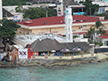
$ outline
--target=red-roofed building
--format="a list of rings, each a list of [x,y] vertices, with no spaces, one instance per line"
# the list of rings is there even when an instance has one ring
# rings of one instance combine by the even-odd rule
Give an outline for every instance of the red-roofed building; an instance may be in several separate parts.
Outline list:
[[[106,35],[102,35],[98,36],[101,37],[103,39],[108,39],[108,33],[104,34]]]
[[[65,17],[63,16],[57,16],[53,17],[47,17],[36,19],[25,21],[20,22],[18,23],[21,27],[21,29],[20,27],[16,33],[21,35],[22,34],[32,34],[47,33],[51,33],[65,35],[66,30],[65,27],[66,26],[64,21],[65,19]],[[90,27],[96,24],[94,23],[99,20],[99,18],[104,25],[105,30],[108,30],[108,20],[107,20],[102,17],[94,17],[79,15],[75,15],[73,16],[73,20],[72,29],[73,33],[83,33],[87,32]]]
[[[97,42],[99,42],[99,41],[103,43],[103,45],[107,45],[108,47],[108,33],[104,34],[106,35],[99,35],[97,39]],[[108,31],[107,29],[106,33]]]

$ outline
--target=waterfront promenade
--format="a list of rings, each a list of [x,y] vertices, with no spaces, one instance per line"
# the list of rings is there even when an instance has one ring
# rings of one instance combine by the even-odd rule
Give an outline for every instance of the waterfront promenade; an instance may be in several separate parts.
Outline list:
[[[86,64],[84,63],[88,64],[86,63],[92,63],[103,62],[108,60],[108,53],[96,53],[98,54],[94,53],[96,54],[87,54],[72,56],[31,56],[31,58],[29,59],[17,59],[17,66],[35,66],[33,65],[40,66],[44,66],[46,67],[57,66],[55,65],[60,66],[68,65],[69,66],[79,64],[84,64],[82,63]],[[1,67],[9,67],[7,66],[12,67],[14,66],[10,64],[11,65],[7,65],[1,64],[0,68]]]
[[[74,59],[85,58],[94,57],[98,57],[96,58],[100,60],[103,59],[108,58],[108,53],[96,53],[98,54],[94,53],[96,54],[86,54],[73,56],[32,56],[31,59],[68,59],[66,60],[70,59]]]

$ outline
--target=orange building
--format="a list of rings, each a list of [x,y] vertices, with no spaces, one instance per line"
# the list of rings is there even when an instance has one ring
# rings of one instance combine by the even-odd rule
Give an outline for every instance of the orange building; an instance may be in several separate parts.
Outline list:
[[[65,26],[66,26],[64,20],[65,22],[65,17],[63,16],[57,16],[53,17],[47,17],[35,19],[26,21],[24,21],[17,23],[22,27],[18,29],[16,33],[17,33],[17,35],[33,34],[46,33],[51,33],[65,35],[66,31]],[[101,22],[104,26],[103,28],[106,30],[108,30],[108,20],[104,19],[104,17],[98,16],[99,17],[94,17],[79,15],[74,15],[73,17],[72,30],[74,34],[77,33],[81,34],[85,34],[85,32],[87,32],[91,26],[94,26],[96,21],[100,20]]]

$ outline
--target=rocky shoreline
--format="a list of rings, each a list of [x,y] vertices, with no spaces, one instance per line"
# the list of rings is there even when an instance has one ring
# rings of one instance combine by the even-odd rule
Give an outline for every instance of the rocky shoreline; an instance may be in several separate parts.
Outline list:
[[[11,62],[7,62],[3,63],[5,62],[0,62],[0,68],[11,68],[14,67],[12,68],[17,67],[20,65],[16,64],[12,64]]]
[[[64,59],[66,60],[62,59],[22,59],[18,60],[18,62],[14,64],[10,62],[4,62],[6,63],[0,62],[0,68],[6,68],[17,67],[21,66],[25,67],[30,66],[42,66],[46,67],[61,66],[73,66],[81,64],[96,63],[101,63],[107,61],[108,61],[108,58],[107,58],[100,60],[96,57],[90,57],[88,58],[87,57],[83,58],[73,59],[68,60]]]
[[[72,66],[80,64],[94,63],[99,63],[103,62],[108,61],[108,58],[100,60],[97,59],[97,57],[88,57],[90,58],[85,58],[75,59],[67,60],[63,60],[59,59],[61,60],[57,59],[59,60],[49,59],[30,59],[26,60],[22,59],[24,60],[19,60],[19,61],[18,65],[21,66],[43,66],[47,67],[58,66]]]

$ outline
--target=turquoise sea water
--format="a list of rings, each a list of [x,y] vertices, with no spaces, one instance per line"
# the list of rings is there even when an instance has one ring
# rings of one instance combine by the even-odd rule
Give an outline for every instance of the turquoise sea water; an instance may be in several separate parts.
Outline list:
[[[105,63],[91,64],[83,64],[75,66],[61,66],[63,67],[59,66],[53,67],[48,68],[40,66],[41,67],[36,66],[28,67],[10,68],[0,68],[0,81],[108,81],[108,62],[103,62]]]

